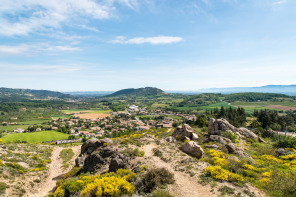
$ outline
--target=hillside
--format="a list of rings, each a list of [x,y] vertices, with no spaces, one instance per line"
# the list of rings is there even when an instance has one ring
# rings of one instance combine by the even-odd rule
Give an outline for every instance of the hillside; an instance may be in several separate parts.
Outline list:
[[[60,93],[60,92],[45,90],[40,90],[24,89],[20,89],[4,88],[0,88],[0,100],[3,101],[18,101],[31,100],[50,99],[61,99],[70,98],[71,96],[67,94]]]
[[[133,88],[120,90],[110,95],[108,95],[108,97],[125,96],[153,96],[166,94],[165,92],[160,89],[152,87],[144,87],[146,88],[141,88],[135,89]]]

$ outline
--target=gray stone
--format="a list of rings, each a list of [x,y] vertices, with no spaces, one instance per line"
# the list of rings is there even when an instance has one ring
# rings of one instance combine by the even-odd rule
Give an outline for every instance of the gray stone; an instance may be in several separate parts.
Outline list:
[[[86,142],[85,141],[81,147],[81,154],[90,154],[96,150],[98,148],[102,146],[104,146],[104,144],[105,144],[109,145],[113,143],[113,141],[111,139],[107,138],[101,139],[99,140],[95,138],[88,140]]]
[[[225,137],[224,137],[217,135],[210,135],[209,139],[207,140],[210,141],[214,141],[222,144],[223,145],[228,144],[226,143],[231,143],[231,140]]]
[[[204,145],[204,148],[211,149],[217,149],[218,147],[218,146],[214,144],[212,145]]]
[[[100,149],[99,155],[104,158],[109,157],[115,154],[115,150],[110,147],[107,147],[103,148],[101,151]]]
[[[83,165],[83,168],[88,171],[93,171],[101,168],[101,166],[105,164],[105,160],[98,154],[93,154],[95,155],[90,155],[87,157],[86,158]]]
[[[177,127],[172,134],[172,136],[176,138],[178,136],[183,137],[190,140],[194,138],[195,140],[199,137],[198,136],[188,124],[183,124],[185,125],[179,126]]]
[[[165,139],[165,140],[170,143],[174,143],[176,140],[174,137],[170,136]]]
[[[190,142],[185,143],[181,148],[182,151],[192,156],[193,157],[199,158],[198,159],[203,157],[204,152],[202,148],[198,145],[197,144],[197,143],[193,141],[188,141]]]
[[[259,141],[260,142],[265,142],[264,140],[251,131],[245,128],[241,127],[242,128],[237,128],[232,125],[225,119],[221,118],[222,119],[217,119],[211,118],[208,125],[208,131],[209,135],[220,135],[221,133],[221,131],[230,131],[236,134],[237,133],[241,134],[239,136],[241,137],[255,139]]]
[[[127,169],[129,165],[129,162],[130,158],[124,155],[120,154],[116,155],[113,159],[112,157],[109,167],[109,172],[115,172],[119,169]]]

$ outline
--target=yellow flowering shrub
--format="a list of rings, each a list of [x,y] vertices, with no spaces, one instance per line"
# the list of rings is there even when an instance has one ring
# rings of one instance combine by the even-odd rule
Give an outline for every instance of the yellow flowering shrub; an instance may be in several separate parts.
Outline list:
[[[296,149],[292,148],[287,148],[285,149],[296,153]]]
[[[224,154],[225,153],[221,152],[211,149],[210,152],[211,157],[212,155],[212,162],[209,162],[214,165],[223,166],[227,164],[227,160],[226,162]]]
[[[265,172],[261,174],[263,175],[261,176],[266,177],[271,177],[272,174],[269,172]]]
[[[282,160],[278,159],[275,157],[271,155],[263,155],[259,157],[261,158],[261,159],[265,161],[275,162],[278,163],[282,163]]]
[[[205,171],[211,174],[212,177],[216,179],[228,181],[244,181],[244,179],[241,175],[235,174],[229,171],[224,169],[220,166],[209,166],[205,168]]]
[[[112,172],[93,176],[88,175],[86,176],[81,176],[78,180],[74,179],[68,179],[57,183],[57,189],[54,194],[56,197],[63,196],[67,193],[74,194],[79,191],[81,191],[80,196],[84,197],[90,194],[94,195],[97,197],[117,196],[121,196],[122,194],[126,194],[130,195],[135,192],[135,188],[129,181],[134,181],[137,175],[129,170],[120,169],[116,173]]]
[[[265,168],[257,168],[253,166],[248,164],[244,164],[243,167],[249,170],[255,171],[256,172],[260,172],[265,170]]]
[[[281,156],[281,159],[288,160],[292,160],[296,159],[296,154],[291,154],[293,155],[289,155]]]
[[[263,178],[259,180],[260,183],[264,185],[268,184],[270,181],[270,179],[268,178]]]
[[[62,189],[62,187],[59,187],[55,190],[54,195],[54,197],[62,197],[65,195],[65,191],[66,190]]]

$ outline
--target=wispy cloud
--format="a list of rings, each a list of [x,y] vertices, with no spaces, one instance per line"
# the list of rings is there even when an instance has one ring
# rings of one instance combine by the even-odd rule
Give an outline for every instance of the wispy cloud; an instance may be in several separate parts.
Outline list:
[[[179,37],[166,36],[148,37],[137,37],[129,39],[123,36],[119,36],[114,40],[110,41],[111,43],[126,44],[145,44],[145,43],[157,45],[158,44],[168,44],[175,43],[183,41],[183,38]]]
[[[287,1],[285,0],[279,0],[274,2],[273,1],[272,5],[279,5],[287,3]]]
[[[0,34],[7,36],[26,35],[37,32],[45,32],[46,30],[57,29],[62,29],[61,25],[66,25],[67,23],[76,23],[75,18],[80,17],[88,17],[99,20],[112,18],[115,9],[114,3],[118,2],[128,7],[132,8],[137,5],[137,0],[116,0],[100,1],[100,2],[93,0],[51,0],[47,1],[25,0],[2,0],[0,10]],[[90,30],[95,30],[93,26]]]
[[[20,54],[25,52],[29,50],[30,47],[26,45],[9,46],[7,46],[9,45],[0,45],[0,55],[2,54],[7,55],[5,54],[11,55]]]
[[[64,52],[71,51],[76,51],[81,49],[79,47],[58,45],[57,46],[48,44],[46,43],[40,43],[36,45],[32,44],[28,44],[12,45],[0,45],[0,55],[14,55],[23,54],[29,52],[31,53],[29,54],[35,53],[41,51],[59,52],[64,51]]]
[[[75,72],[80,70],[82,69],[77,66],[73,65],[66,65],[68,66],[62,65],[23,65],[13,64],[1,63],[0,61],[0,67],[4,74],[5,73],[20,73],[39,74],[44,74],[48,75],[56,73],[62,73]]]

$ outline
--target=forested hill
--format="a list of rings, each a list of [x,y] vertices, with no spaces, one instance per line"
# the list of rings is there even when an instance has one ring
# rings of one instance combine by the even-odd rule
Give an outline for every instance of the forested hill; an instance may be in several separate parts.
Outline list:
[[[71,96],[67,94],[60,93],[60,92],[44,90],[40,90],[22,89],[2,88],[0,88],[0,100],[3,101],[18,101],[27,100],[46,99],[61,99],[70,98]]]
[[[236,101],[246,101],[250,102],[263,101],[279,99],[291,98],[293,97],[284,94],[272,93],[263,93],[251,92],[247,92],[245,93],[237,93],[226,95],[225,96],[225,101],[231,102]]]
[[[110,95],[108,95],[108,97],[125,96],[153,96],[166,94],[165,92],[160,89],[152,87],[144,87],[146,88],[141,88],[135,89],[133,88],[120,90]]]

